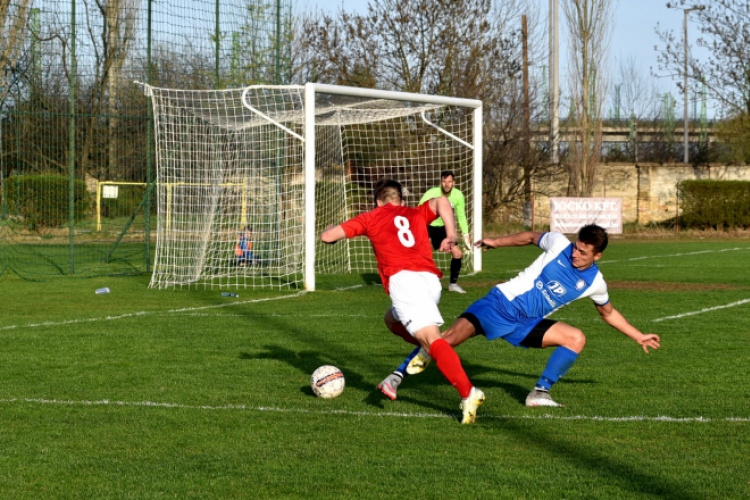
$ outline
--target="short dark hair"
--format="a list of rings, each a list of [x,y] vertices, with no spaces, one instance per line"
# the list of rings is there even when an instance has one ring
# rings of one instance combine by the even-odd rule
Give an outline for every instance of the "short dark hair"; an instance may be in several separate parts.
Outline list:
[[[387,203],[393,201],[400,203],[403,199],[403,188],[400,182],[393,179],[382,179],[375,184],[373,195],[373,200],[376,205],[378,200]]]
[[[452,170],[445,170],[441,172],[441,180],[449,176],[454,178],[455,180],[455,176]]]
[[[595,224],[590,224],[582,227],[579,231],[578,236],[578,240],[585,244],[592,245],[595,253],[602,253],[606,248],[608,244],[608,235],[605,229]]]

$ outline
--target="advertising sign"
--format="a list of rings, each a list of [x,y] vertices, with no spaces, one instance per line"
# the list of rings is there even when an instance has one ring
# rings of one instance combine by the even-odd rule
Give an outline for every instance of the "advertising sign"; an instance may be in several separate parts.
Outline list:
[[[576,234],[582,226],[589,224],[596,224],[602,227],[610,234],[622,234],[622,200],[618,198],[550,198],[550,230],[567,234]]]

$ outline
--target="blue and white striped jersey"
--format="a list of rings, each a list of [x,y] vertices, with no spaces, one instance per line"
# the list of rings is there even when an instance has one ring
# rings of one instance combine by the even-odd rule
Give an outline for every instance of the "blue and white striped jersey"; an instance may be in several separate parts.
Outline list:
[[[546,317],[558,309],[580,298],[589,297],[598,305],[604,305],[609,302],[609,298],[606,283],[596,264],[583,271],[573,268],[571,259],[574,246],[562,233],[550,232],[542,235],[537,244],[544,252],[528,267],[517,276],[509,281],[496,286],[516,309],[519,317],[536,318]]]

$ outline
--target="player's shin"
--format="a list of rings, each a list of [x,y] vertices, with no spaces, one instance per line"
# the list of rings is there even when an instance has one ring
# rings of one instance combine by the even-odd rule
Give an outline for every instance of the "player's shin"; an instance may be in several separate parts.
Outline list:
[[[570,368],[578,357],[577,353],[565,347],[561,346],[555,349],[551,355],[541,377],[536,384],[536,388],[549,391],[552,385],[558,381]]]
[[[452,258],[450,262],[450,283],[457,283],[460,272],[462,265],[462,258]]]
[[[408,376],[407,368],[412,359],[419,353],[420,347],[421,346],[417,346],[404,360],[394,372],[400,374],[403,379],[407,374]]]
[[[472,385],[461,364],[460,358],[448,342],[441,338],[434,341],[430,346],[429,354],[435,360],[437,368],[445,377],[458,391],[462,398],[467,398],[471,391]]]

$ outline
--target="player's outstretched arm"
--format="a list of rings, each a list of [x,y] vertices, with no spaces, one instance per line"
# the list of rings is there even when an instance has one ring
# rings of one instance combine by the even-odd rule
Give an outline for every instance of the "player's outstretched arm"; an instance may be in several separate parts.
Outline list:
[[[541,237],[544,233],[530,231],[526,231],[505,236],[501,236],[496,238],[485,238],[473,244],[478,248],[491,249],[500,247],[523,246],[532,244],[537,245]]]
[[[456,243],[457,235],[454,221],[453,210],[449,201],[444,195],[438,198],[434,198],[429,201],[431,210],[441,217],[444,223],[446,233],[446,237],[441,244],[439,251],[449,252]]]
[[[466,206],[464,194],[457,190],[458,194],[454,209],[456,216],[458,226],[465,239],[469,236],[469,231],[468,222],[466,214]],[[466,246],[470,246],[468,242]]]
[[[334,225],[329,225],[326,230],[322,233],[320,237],[322,242],[329,244],[333,244],[342,239],[346,239],[346,235],[341,225],[333,226]]]
[[[649,348],[654,349],[660,348],[660,337],[655,334],[644,334],[628,322],[622,314],[611,305],[611,302],[602,306],[596,305],[597,310],[604,321],[611,326],[627,336],[639,344],[643,349],[645,353],[649,354]]]

